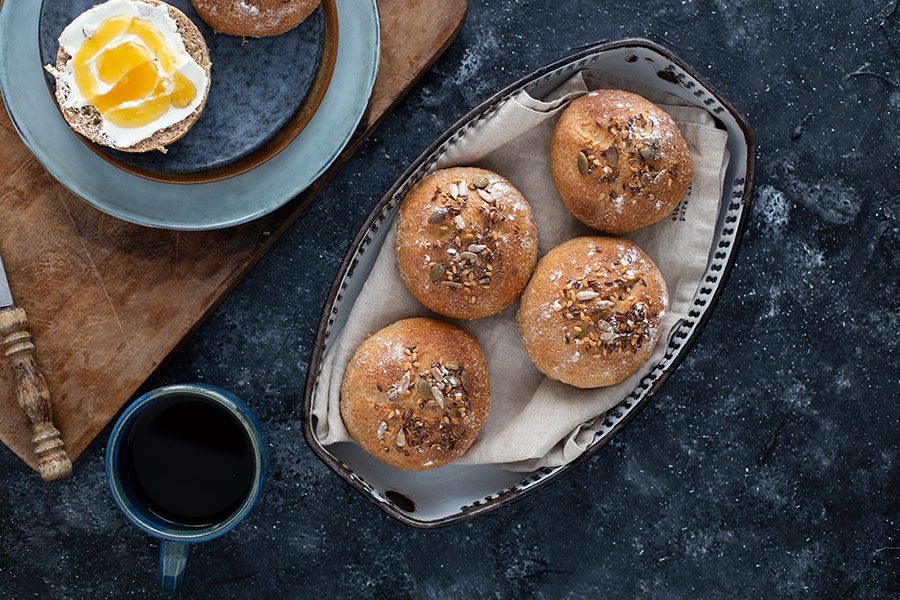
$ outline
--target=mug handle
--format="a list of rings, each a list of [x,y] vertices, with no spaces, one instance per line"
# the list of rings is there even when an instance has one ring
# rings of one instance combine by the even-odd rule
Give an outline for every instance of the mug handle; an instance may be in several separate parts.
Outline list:
[[[173,593],[177,592],[181,587],[186,567],[189,548],[189,544],[162,540],[160,544],[160,559],[159,564],[161,585],[164,592]]]

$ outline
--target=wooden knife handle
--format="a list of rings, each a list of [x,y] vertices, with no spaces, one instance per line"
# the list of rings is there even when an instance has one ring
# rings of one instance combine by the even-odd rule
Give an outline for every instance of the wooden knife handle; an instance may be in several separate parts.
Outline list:
[[[32,427],[34,450],[38,460],[38,469],[41,476],[45,481],[54,481],[66,478],[71,474],[72,464],[60,436],[52,421],[51,398],[47,384],[37,365],[34,346],[31,335],[28,331],[27,315],[23,309],[15,307],[0,309],[0,347],[8,359],[14,371],[17,400]]]

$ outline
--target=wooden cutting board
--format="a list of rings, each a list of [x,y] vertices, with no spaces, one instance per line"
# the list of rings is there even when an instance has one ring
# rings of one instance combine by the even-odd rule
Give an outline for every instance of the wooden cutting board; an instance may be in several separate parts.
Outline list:
[[[464,20],[467,0],[378,0],[381,24],[381,61],[373,95],[359,131],[331,169],[304,193],[274,214],[240,227],[214,232],[190,233],[147,229],[109,217],[75,197],[48,175],[17,136],[5,111],[0,111],[0,249],[17,305],[27,310],[42,367],[52,393],[55,422],[74,461],[160,364],[202,321],[303,210],[370,133],[452,41]],[[30,428],[15,401],[11,368],[0,362],[0,439],[34,469]]]

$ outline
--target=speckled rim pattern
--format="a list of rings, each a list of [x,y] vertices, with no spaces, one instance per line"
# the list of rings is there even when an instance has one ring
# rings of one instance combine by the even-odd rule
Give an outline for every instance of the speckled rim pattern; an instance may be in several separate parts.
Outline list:
[[[0,4],[0,91],[12,122],[24,143],[51,175],[74,194],[107,214],[139,225],[183,231],[219,229],[249,222],[276,210],[311,185],[332,164],[352,138],[367,109],[379,63],[380,29],[376,0],[337,1],[340,40],[333,75],[321,105],[298,136],[271,159],[249,171],[230,178],[187,186],[145,179],[120,170],[87,148],[59,115],[54,99],[48,94],[36,39],[41,3],[35,0],[7,1]]]
[[[310,360],[303,407],[303,431],[308,444],[321,460],[388,515],[410,526],[427,529],[455,523],[498,508],[533,492],[567,472],[594,454],[631,420],[682,362],[708,321],[737,258],[737,250],[748,222],[755,169],[756,140],[749,122],[728,100],[691,67],[667,48],[651,40],[635,38],[597,45],[554,63],[508,86],[465,115],[436,140],[401,176],[374,208],[351,244],[334,281],[325,305]],[[687,319],[683,320],[670,335],[665,356],[640,381],[637,387],[609,412],[586,452],[573,462],[560,467],[544,468],[523,476],[520,482],[463,506],[452,514],[433,520],[417,519],[376,489],[319,443],[313,428],[312,401],[317,389],[327,344],[337,315],[344,309],[345,291],[363,254],[379,227],[388,224],[407,190],[430,171],[439,157],[478,122],[489,117],[497,107],[522,90],[532,90],[551,81],[560,82],[578,70],[589,68],[595,60],[607,53],[631,49],[656,66],[661,91],[677,91],[720,121],[727,118],[733,126],[729,133],[730,143],[739,144],[742,157],[733,152],[723,191],[721,208],[708,264]],[[639,57],[624,53],[625,62],[635,62]]]

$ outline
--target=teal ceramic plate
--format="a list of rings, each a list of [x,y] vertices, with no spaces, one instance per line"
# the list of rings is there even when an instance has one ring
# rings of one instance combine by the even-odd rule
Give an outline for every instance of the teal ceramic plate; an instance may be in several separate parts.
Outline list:
[[[375,0],[355,0],[351,2],[338,2],[338,48],[335,68],[324,99],[315,114],[300,134],[278,154],[253,170],[224,180],[187,186],[146,179],[126,172],[109,163],[86,146],[64,122],[47,90],[38,43],[41,3],[30,1],[7,1],[0,5],[0,91],[14,125],[28,147],[54,177],[75,194],[104,212],[121,219],[146,226],[182,230],[202,230],[223,228],[250,221],[273,211],[300,193],[327,169],[350,140],[365,111],[375,79],[379,56],[379,22]]]

